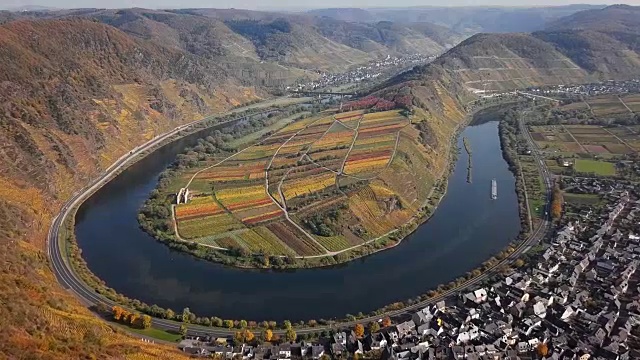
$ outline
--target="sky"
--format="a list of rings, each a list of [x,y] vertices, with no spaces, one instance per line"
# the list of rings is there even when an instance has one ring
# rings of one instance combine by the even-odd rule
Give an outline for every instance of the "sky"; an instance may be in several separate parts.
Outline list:
[[[475,6],[486,5],[513,6],[514,0],[316,0],[312,1],[306,0],[0,0],[0,9],[13,9],[29,5],[36,5],[61,8],[80,8],[84,7],[109,8],[129,8],[133,7],[156,8],[186,8],[190,7],[213,8],[272,9],[277,10],[287,9],[300,10],[314,8],[345,7],[393,7],[416,6]],[[521,6],[565,5],[574,3],[589,4],[608,4],[625,3],[631,5],[640,5],[640,0],[619,0],[615,1],[601,0],[520,0],[515,3]]]

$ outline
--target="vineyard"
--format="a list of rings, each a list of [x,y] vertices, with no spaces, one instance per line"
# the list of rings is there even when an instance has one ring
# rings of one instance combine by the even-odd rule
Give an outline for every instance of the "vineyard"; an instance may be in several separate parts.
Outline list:
[[[210,161],[198,171],[190,171],[195,187],[189,187],[193,194],[188,204],[175,205],[175,220],[178,233],[181,238],[218,248],[233,249],[251,254],[291,256],[301,257],[331,255],[383,236],[400,226],[415,214],[426,197],[425,185],[434,182],[424,177],[429,170],[414,169],[416,165],[424,166],[426,149],[420,142],[420,133],[399,110],[372,112],[358,110],[341,113],[333,113],[295,121],[272,133],[267,134],[259,142],[230,154],[227,158],[214,164]],[[367,98],[352,107],[362,109],[373,103],[374,109],[387,109],[391,104],[381,99]],[[179,176],[181,183],[185,183],[185,176]]]

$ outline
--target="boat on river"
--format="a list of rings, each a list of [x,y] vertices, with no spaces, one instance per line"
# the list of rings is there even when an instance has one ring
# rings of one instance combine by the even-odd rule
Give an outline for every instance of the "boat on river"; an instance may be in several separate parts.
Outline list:
[[[492,179],[491,186],[491,197],[493,200],[497,199],[497,184],[496,179]]]

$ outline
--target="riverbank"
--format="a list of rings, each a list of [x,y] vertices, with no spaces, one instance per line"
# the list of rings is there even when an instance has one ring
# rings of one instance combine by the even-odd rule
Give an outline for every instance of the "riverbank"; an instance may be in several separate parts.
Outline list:
[[[465,137],[464,136],[463,141],[465,150],[468,156],[467,175],[467,182],[470,183],[472,182],[472,156],[471,147],[467,138]]]

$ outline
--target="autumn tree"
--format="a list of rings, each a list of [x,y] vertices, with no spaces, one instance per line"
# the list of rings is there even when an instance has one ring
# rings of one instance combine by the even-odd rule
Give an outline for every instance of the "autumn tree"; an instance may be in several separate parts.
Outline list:
[[[519,268],[520,267],[524,266],[525,264],[524,260],[522,259],[517,259],[514,264],[515,266]]]
[[[269,321],[268,324],[269,328],[274,329],[276,329],[277,325],[277,322],[275,321]]]
[[[356,324],[354,330],[357,337],[362,337],[364,334],[364,326],[361,324]]]
[[[290,328],[286,330],[285,335],[285,339],[290,342],[292,342],[296,340],[297,336],[295,331],[291,328]]]
[[[242,330],[235,333],[234,340],[238,343],[248,343],[252,341],[255,337],[255,336],[250,330],[246,329]]]
[[[271,341],[273,337],[273,335],[272,330],[268,329],[265,329],[263,332],[263,339],[266,341]]]
[[[269,327],[269,323],[266,321],[262,321],[260,325],[261,327],[266,329],[267,328]]]
[[[369,325],[369,331],[372,333],[378,332],[380,330],[380,326],[378,322],[376,321],[372,321]]]
[[[228,328],[229,329],[233,328],[234,325],[234,321],[232,320],[224,320],[224,327]]]
[[[546,357],[548,354],[548,347],[546,343],[540,343],[537,347],[537,351],[540,356],[542,357]]]
[[[288,320],[284,320],[283,325],[284,328],[287,329],[291,329],[292,327],[292,325],[290,321]]]
[[[135,326],[139,318],[139,314],[135,313],[131,313],[128,318],[128,322],[131,326]]]
[[[151,316],[144,314],[146,315],[142,315],[142,327],[143,329],[147,329],[151,327],[152,321],[152,320]]]
[[[557,184],[555,185],[552,196],[551,211],[551,215],[554,220],[559,220],[562,214],[563,197],[562,192]]]
[[[113,317],[116,321],[120,321],[124,312],[124,309],[118,306],[113,306],[112,310],[113,316]]]
[[[179,331],[180,335],[185,336],[186,336],[188,330],[186,325],[185,324],[181,324],[180,327]]]
[[[247,321],[245,320],[240,320],[239,324],[240,328],[244,328],[243,329],[247,327],[248,325]]]
[[[313,319],[312,319],[307,322],[307,324],[308,326],[313,327],[317,326],[317,321]]]
[[[383,327],[387,327],[391,325],[391,320],[388,316],[386,317],[382,320],[382,323]]]

